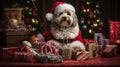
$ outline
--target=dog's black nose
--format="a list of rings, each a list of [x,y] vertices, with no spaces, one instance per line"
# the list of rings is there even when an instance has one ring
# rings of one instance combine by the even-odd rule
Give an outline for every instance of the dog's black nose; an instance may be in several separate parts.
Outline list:
[[[63,20],[66,20],[68,18],[64,17],[63,16]]]

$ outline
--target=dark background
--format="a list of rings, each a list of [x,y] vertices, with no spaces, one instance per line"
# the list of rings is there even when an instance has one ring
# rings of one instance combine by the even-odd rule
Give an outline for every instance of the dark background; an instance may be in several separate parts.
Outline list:
[[[120,8],[119,10],[120,4],[119,6],[120,2],[117,2],[120,0],[100,0],[101,11],[101,15],[105,18],[113,20],[120,20]],[[66,2],[71,4],[75,7],[78,14],[76,15],[79,15],[79,11],[80,11],[79,7],[81,3],[80,4],[80,0],[37,0],[37,3],[36,3],[38,10],[40,17],[41,15],[41,20],[42,22],[46,21],[45,16],[46,13],[49,12],[52,6],[55,1],[61,1]],[[3,19],[2,14],[3,14],[3,10],[2,9],[4,8],[11,7],[10,3],[16,0],[0,0],[0,14],[1,12],[0,20],[2,20]],[[94,0],[93,1],[94,3]]]
[[[107,21],[109,19],[115,21],[120,21],[120,8],[119,10],[120,6],[119,4],[120,4],[119,0],[100,0],[101,12],[102,17],[107,20],[105,21],[104,24],[104,31],[103,29],[104,34],[108,39],[109,37],[109,22]],[[39,15],[41,19],[40,18],[40,22],[42,22],[46,24],[46,26],[49,25],[48,21],[46,21],[45,16],[45,14],[49,12],[52,6],[55,1],[61,1],[66,2],[71,4],[75,7],[78,18],[79,20],[80,15],[80,11],[82,11],[78,8],[80,8],[80,3],[81,5],[80,0],[37,0],[36,5],[37,6]],[[6,8],[11,7],[11,4],[9,4],[13,2],[16,0],[0,0],[0,14],[1,12],[0,17],[0,27],[3,19],[4,21],[3,13],[4,13],[3,9]],[[6,37],[4,33],[4,32],[1,33],[3,33],[0,37],[2,37],[0,39],[2,39],[0,42],[2,43],[5,39]],[[44,30],[45,30],[49,27],[45,27]],[[94,3],[94,0],[93,1]]]

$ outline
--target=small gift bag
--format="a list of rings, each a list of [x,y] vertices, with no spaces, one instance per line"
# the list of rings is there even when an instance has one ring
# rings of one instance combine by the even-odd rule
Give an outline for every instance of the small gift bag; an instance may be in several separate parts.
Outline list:
[[[61,55],[64,61],[65,60],[70,60],[72,56],[72,48],[68,47],[67,45],[63,45],[63,47],[59,49],[59,55]]]

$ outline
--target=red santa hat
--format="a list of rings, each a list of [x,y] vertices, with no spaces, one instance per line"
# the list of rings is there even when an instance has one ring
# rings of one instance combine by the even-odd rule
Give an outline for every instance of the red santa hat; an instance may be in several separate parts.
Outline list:
[[[55,2],[52,7],[50,11],[51,12],[46,14],[46,18],[49,22],[50,21],[53,19],[53,14],[58,14],[56,13],[61,12],[65,10],[66,9],[73,10],[71,11],[75,12],[75,8],[70,4],[62,2]]]

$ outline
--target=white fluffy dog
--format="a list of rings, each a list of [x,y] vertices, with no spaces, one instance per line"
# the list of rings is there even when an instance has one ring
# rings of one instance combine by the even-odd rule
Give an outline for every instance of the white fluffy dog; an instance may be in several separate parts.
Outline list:
[[[83,50],[85,50],[85,46],[83,45],[83,41],[81,37],[81,31],[79,29],[78,23],[78,19],[75,12],[75,8],[70,4],[61,2],[56,2],[58,3],[55,3],[50,14],[49,12],[46,16],[47,20],[51,21],[51,30],[47,31],[48,32],[43,33],[43,37],[44,36],[46,41],[51,41],[55,43],[55,45],[60,46],[64,44],[65,44],[71,47],[78,47]]]

